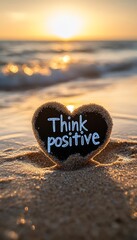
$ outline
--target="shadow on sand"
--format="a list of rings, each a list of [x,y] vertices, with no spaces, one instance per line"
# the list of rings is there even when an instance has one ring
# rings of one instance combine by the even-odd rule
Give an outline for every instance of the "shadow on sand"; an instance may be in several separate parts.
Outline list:
[[[5,198],[1,198],[0,211],[0,230],[1,232],[0,239],[16,239],[33,240],[38,239],[42,240],[46,239],[65,240],[104,239],[120,239],[135,240],[137,236],[136,226],[137,222],[131,218],[129,202],[124,193],[125,191],[125,187],[120,187],[111,177],[108,170],[109,170],[110,166],[98,166],[93,165],[73,171],[66,171],[46,169],[36,166],[35,165],[35,170],[42,169],[36,174],[30,176],[26,173],[21,175],[16,167],[16,175],[20,176],[11,181],[1,183],[1,193],[6,192],[10,193]],[[16,194],[12,193],[16,190]]]

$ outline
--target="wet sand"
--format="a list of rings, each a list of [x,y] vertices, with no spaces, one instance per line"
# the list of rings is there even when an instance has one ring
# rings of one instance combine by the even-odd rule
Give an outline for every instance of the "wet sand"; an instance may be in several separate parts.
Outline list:
[[[0,184],[1,190],[0,197],[0,239],[23,239],[27,240],[34,239],[115,239],[137,239],[137,183],[136,179],[137,155],[137,142],[127,141],[111,141],[108,146],[86,167],[72,171],[65,171],[56,169],[49,160],[45,158],[38,148],[34,146],[33,150],[27,152],[26,154],[18,155],[1,160]]]

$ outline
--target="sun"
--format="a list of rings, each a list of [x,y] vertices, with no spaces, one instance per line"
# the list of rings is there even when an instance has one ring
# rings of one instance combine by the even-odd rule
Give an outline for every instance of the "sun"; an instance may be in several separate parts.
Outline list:
[[[73,14],[74,13],[68,12],[57,12],[59,13],[54,13],[54,15],[49,17],[48,25],[49,31],[51,34],[57,37],[64,39],[68,39],[74,37],[80,33],[82,26],[82,18],[79,18],[81,17]]]

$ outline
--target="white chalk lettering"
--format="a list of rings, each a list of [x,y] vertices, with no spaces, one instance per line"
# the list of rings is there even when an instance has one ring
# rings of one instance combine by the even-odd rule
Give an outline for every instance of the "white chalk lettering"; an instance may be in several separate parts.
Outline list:
[[[95,145],[99,145],[101,143],[99,141],[95,141],[95,140],[100,138],[99,134],[96,132],[94,132],[92,138],[93,144]]]
[[[67,147],[69,144],[67,140],[69,137],[66,135],[64,135],[62,139],[62,140],[64,143],[62,145],[63,148]]]
[[[47,120],[52,122],[52,126],[53,132],[56,132],[58,121],[60,121],[60,132],[75,131],[88,131],[88,130],[85,126],[85,125],[87,122],[87,120],[83,120],[82,118],[84,117],[81,115],[80,114],[79,119],[80,120],[76,121],[71,120],[71,118],[69,115],[68,119],[69,121],[68,122],[63,119],[63,115],[61,114],[59,118],[48,118]]]
[[[88,133],[87,134],[88,130],[86,125],[87,121],[88,120],[84,120],[82,115],[79,115],[79,117],[77,121],[71,120],[71,116],[68,116],[67,121],[65,120],[64,119],[62,114],[58,117],[49,118],[47,119],[50,123],[51,121],[51,128],[53,133],[57,132],[56,133],[60,131],[62,134],[58,136],[57,137],[57,133],[55,137],[54,136],[52,133],[52,136],[48,136],[47,141],[47,149],[48,153],[51,153],[52,151],[52,147],[60,148],[60,147],[64,148],[69,147],[81,146],[88,145],[95,146],[100,144],[100,140],[99,142],[100,137],[99,133],[95,132],[91,133],[92,132]],[[62,136],[63,133],[67,133],[65,134]]]
[[[56,141],[55,143],[56,147],[60,147],[62,144],[62,138],[60,137],[58,137],[57,136]]]
[[[65,121],[63,121],[63,115],[60,115],[60,131],[63,132],[64,131],[64,127],[66,132],[68,131],[67,126],[67,122]]]
[[[92,136],[91,132],[87,137],[85,134],[85,139],[87,144],[89,144]]]
[[[60,118],[49,118],[46,120],[51,121],[52,121],[53,132],[56,132],[56,127],[55,122],[60,120]]]
[[[52,147],[55,143],[55,138],[53,137],[48,137],[47,144],[47,149],[49,154],[51,151],[51,145]]]
[[[72,131],[79,131],[78,124],[78,122],[76,121],[72,121]]]
[[[80,138],[80,135],[78,135],[77,131],[74,136],[71,137],[75,140],[75,146],[78,146],[78,138]]]
[[[80,131],[84,130],[87,131],[89,130],[85,127],[84,126],[87,121],[88,120],[84,120],[83,122],[82,117],[82,115],[80,115],[79,118],[80,124],[79,122],[80,126]]]

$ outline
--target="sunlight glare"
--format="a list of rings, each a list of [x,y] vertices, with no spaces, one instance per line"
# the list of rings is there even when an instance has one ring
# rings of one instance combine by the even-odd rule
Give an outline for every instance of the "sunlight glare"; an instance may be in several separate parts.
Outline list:
[[[72,113],[74,110],[74,105],[67,105],[67,109]]]
[[[61,58],[63,59],[64,63],[69,63],[71,59],[69,55],[65,55]]]
[[[68,39],[79,34],[80,31],[82,26],[82,22],[80,21],[83,19],[79,17],[81,16],[75,16],[77,15],[67,12],[59,12],[50,17],[49,18],[48,24],[49,30],[50,33],[56,36],[64,39]]]
[[[14,64],[10,63],[4,68],[3,72],[4,70],[4,73],[9,73],[9,72],[14,74],[18,72],[19,70],[18,66]]]
[[[24,73],[28,75],[29,76],[31,76],[33,74],[33,70],[29,67],[25,65],[21,68],[23,68]]]

